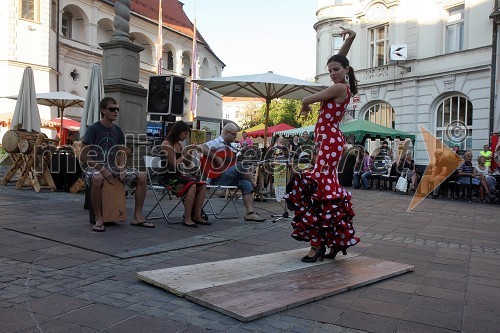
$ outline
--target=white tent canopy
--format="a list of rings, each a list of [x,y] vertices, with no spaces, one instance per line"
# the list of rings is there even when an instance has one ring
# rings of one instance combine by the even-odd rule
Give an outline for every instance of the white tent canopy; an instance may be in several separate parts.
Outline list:
[[[266,100],[266,108],[264,124],[266,124],[264,137],[267,137],[267,127],[271,100],[279,98],[292,99],[300,99],[320,91],[326,88],[325,86],[311,82],[288,77],[275,74],[271,71],[266,73],[260,74],[203,79],[193,80],[194,82],[218,93],[224,96],[241,97],[259,97]]]
[[[308,125],[303,127],[287,130],[274,133],[281,136],[283,136],[288,137],[298,135],[302,135],[302,133],[307,131],[308,132],[314,131],[315,127],[315,125]]]

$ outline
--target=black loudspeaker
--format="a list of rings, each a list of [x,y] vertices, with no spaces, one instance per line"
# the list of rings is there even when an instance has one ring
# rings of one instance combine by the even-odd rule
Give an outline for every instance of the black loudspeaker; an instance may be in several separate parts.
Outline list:
[[[185,78],[172,75],[158,75],[156,76],[150,76],[148,94],[148,113],[152,115],[171,115],[182,116],[184,109],[184,100]]]

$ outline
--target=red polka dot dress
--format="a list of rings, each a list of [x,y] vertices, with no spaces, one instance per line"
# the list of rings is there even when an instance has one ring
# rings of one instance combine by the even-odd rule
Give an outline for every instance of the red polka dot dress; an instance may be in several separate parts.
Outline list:
[[[290,210],[294,211],[294,218],[292,224],[293,230],[292,237],[300,241],[310,242],[311,246],[325,245],[329,247],[337,247],[346,248],[359,243],[359,237],[354,237],[355,230],[352,224],[352,219],[355,214],[352,208],[350,193],[340,186],[337,175],[337,167],[342,154],[344,139],[339,127],[339,123],[347,109],[350,98],[350,91],[348,88],[346,100],[339,104],[332,100],[322,102],[317,123],[314,132],[314,141],[317,153],[314,167],[299,174],[294,175],[287,186],[287,193],[285,199]]]

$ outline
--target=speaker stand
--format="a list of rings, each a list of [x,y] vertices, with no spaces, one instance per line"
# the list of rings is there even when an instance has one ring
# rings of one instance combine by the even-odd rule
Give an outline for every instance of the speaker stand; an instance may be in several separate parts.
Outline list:
[[[290,218],[289,214],[288,210],[287,212],[286,200],[284,205],[283,206],[279,200],[278,202],[280,205],[284,210],[285,211],[281,214],[274,214],[270,216],[273,217],[277,217],[277,218],[273,220],[273,224],[274,223],[283,219]]]

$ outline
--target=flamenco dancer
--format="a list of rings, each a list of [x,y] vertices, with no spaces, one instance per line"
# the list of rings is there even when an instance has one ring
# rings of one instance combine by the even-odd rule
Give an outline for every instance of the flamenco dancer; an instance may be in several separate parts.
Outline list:
[[[309,96],[302,100],[301,116],[307,115],[311,111],[310,104],[321,102],[318,119],[314,132],[314,138],[315,150],[313,158],[314,167],[300,174],[294,175],[287,186],[287,193],[285,199],[290,210],[294,211],[294,218],[292,224],[293,230],[292,237],[300,241],[310,242],[311,248],[308,254],[302,258],[302,262],[315,262],[324,258],[334,259],[340,250],[345,256],[348,247],[356,244],[361,240],[355,236],[355,230],[352,224],[352,219],[355,215],[352,208],[351,195],[340,186],[337,176],[337,166],[342,154],[344,143],[343,135],[340,130],[339,123],[347,109],[351,95],[357,93],[357,80],[346,56],[356,35],[354,31],[342,28],[341,34],[345,40],[339,52],[328,60],[327,65],[330,77],[333,82],[331,86],[322,91]],[[331,249],[326,255],[326,247]]]

